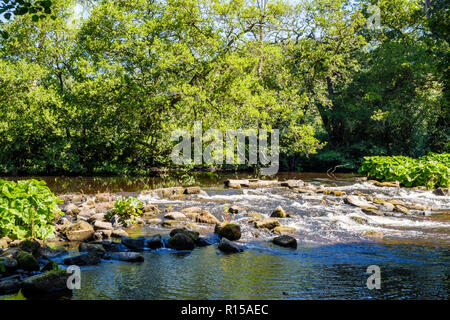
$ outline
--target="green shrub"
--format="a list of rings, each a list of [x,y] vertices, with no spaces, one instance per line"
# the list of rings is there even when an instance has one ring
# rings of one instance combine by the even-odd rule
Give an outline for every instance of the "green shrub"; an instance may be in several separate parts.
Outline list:
[[[431,153],[418,159],[401,156],[383,157],[379,156],[369,157],[365,157],[362,165],[359,169],[359,173],[367,176],[370,178],[382,181],[399,181],[404,187],[425,186],[430,189],[438,187],[449,187],[450,183],[450,154],[440,154]]]
[[[44,181],[33,180],[24,180],[16,182],[10,181],[0,180],[0,236],[8,236],[14,239],[23,239],[29,237],[43,239],[54,236],[53,220],[57,214],[63,214],[59,208],[57,203],[62,203],[62,200],[56,198],[55,196],[46,185]]]
[[[135,217],[142,216],[143,202],[133,197],[127,198],[122,198],[115,201],[115,204],[113,209],[107,213],[106,218],[109,219],[114,215],[118,215],[122,220],[127,221],[134,220]]]

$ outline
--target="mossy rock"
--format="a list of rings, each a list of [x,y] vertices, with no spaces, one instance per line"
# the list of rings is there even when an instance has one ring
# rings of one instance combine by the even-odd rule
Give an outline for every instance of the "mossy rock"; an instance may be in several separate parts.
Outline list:
[[[25,251],[19,250],[15,256],[15,258],[17,261],[18,265],[18,269],[22,269],[28,271],[37,271],[40,269],[39,264],[35,257],[30,253]]]
[[[235,223],[226,222],[221,224],[216,225],[215,229],[215,233],[219,235],[220,238],[225,238],[231,241],[239,240],[241,237],[241,230],[239,225]]]
[[[53,271],[48,271],[42,274],[26,278],[22,283],[23,289],[25,295],[29,294],[48,293],[55,292],[63,290],[68,290],[67,285],[67,280],[70,275],[64,270],[51,270]]]
[[[192,239],[193,241],[197,241],[199,238],[199,232],[195,231],[191,231],[186,229],[180,228],[179,228],[172,230],[170,233],[170,237],[174,237],[177,234],[181,233],[186,235]]]

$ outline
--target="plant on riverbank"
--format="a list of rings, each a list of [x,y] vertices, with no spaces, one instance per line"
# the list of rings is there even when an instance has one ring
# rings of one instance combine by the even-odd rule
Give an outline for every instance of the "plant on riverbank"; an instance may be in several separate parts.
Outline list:
[[[44,239],[53,236],[53,220],[57,214],[63,214],[57,205],[63,201],[55,197],[44,181],[33,180],[24,180],[16,182],[10,181],[0,180],[0,237],[4,236],[8,236],[15,239],[23,239],[29,237]]]
[[[132,221],[137,217],[141,216],[143,214],[142,210],[144,206],[142,201],[134,197],[130,197],[128,198],[122,198],[115,201],[115,204],[113,209],[107,213],[105,217],[109,220],[112,216],[117,215],[126,222]]]
[[[417,159],[401,156],[384,157],[378,156],[364,158],[365,160],[359,169],[359,173],[367,176],[370,178],[382,181],[399,181],[404,187],[425,186],[430,189],[440,187],[450,187],[450,154],[444,154],[428,153],[430,154]]]

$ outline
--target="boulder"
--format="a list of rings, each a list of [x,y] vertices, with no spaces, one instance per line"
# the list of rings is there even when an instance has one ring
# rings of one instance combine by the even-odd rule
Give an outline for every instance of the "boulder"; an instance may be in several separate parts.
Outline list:
[[[282,235],[292,234],[296,232],[296,229],[294,227],[286,226],[278,226],[273,229],[273,232],[277,234]]]
[[[208,224],[215,224],[213,225],[220,223],[220,221],[212,214],[208,211],[207,210],[203,210],[199,213],[195,214],[194,219],[196,222]]]
[[[199,237],[198,239],[194,241],[196,246],[199,247],[205,247],[211,245],[211,243],[206,239],[202,237]]]
[[[50,293],[64,290],[68,290],[67,285],[67,281],[70,275],[64,270],[51,270],[53,271],[48,271],[42,274],[37,275],[29,277],[23,280],[22,285],[23,290],[24,294],[29,294]]]
[[[17,292],[20,290],[21,286],[21,282],[19,279],[13,278],[14,279],[9,279],[0,281],[0,295],[3,295]]]
[[[268,218],[266,219],[265,219],[258,221],[255,222],[255,227],[258,228],[266,228],[270,230],[280,226],[280,222],[275,218]]]
[[[162,247],[163,247],[163,245],[162,240],[160,235],[156,235],[146,241],[146,246],[151,249],[158,249]]]
[[[107,258],[114,260],[124,261],[129,262],[143,262],[145,257],[141,254],[137,252],[115,252],[107,254]]]
[[[241,229],[239,225],[235,223],[227,222],[220,224],[216,224],[214,232],[219,235],[220,238],[226,238],[231,241],[239,240],[241,237]]]
[[[113,230],[113,227],[111,223],[109,222],[95,221],[94,226],[95,230],[100,230],[98,229],[105,230]]]
[[[198,186],[191,186],[193,187],[188,187],[184,190],[184,194],[199,194],[201,192],[201,188]]]
[[[3,272],[10,272],[15,270],[16,268],[17,270],[18,262],[14,258],[10,257],[0,257],[0,274]]]
[[[410,214],[410,210],[407,208],[401,205],[395,205],[395,207],[394,211],[401,212],[401,213],[409,215]]]
[[[95,223],[97,221],[104,221],[105,217],[105,213],[97,213],[95,214],[89,218],[89,220],[91,223]]]
[[[364,200],[359,199],[355,196],[347,196],[344,200],[345,203],[350,204],[357,207],[365,209],[375,209],[376,211],[377,207],[376,206]]]
[[[106,251],[102,244],[86,243],[80,243],[79,247],[79,251],[82,252],[91,252],[96,254],[100,256],[103,256],[106,252]]]
[[[284,210],[281,206],[279,206],[272,212],[271,217],[278,218],[286,218],[287,216],[286,212]]]
[[[361,208],[362,212],[368,215],[374,215],[383,216],[383,215],[380,211],[373,209],[367,209]]]
[[[180,195],[184,193],[185,189],[181,187],[173,187],[169,188],[165,188],[157,189],[150,192],[161,198],[165,198],[176,195]]]
[[[296,188],[304,186],[304,182],[301,180],[288,180],[280,183],[281,186],[291,188],[289,189]]]
[[[148,204],[150,205],[146,205],[143,210],[143,215],[154,215],[159,213],[159,211],[158,206],[153,204]]]
[[[18,247],[20,250],[25,251],[32,254],[34,256],[38,258],[40,255],[41,244],[38,240],[34,239],[29,239],[21,241]]]
[[[58,265],[55,261],[51,260],[50,260],[41,268],[41,272],[49,271],[57,269]]]
[[[222,238],[218,246],[218,249],[225,253],[238,253],[243,251],[243,250],[240,246],[225,238]]]
[[[64,259],[64,264],[67,265],[73,265],[82,266],[91,265],[95,265],[100,263],[100,256],[97,254],[92,252],[88,252],[82,254]]]
[[[190,237],[183,233],[177,233],[167,241],[170,248],[177,250],[192,250],[195,248],[195,244],[191,237]]]
[[[241,188],[241,185],[249,185],[249,180],[237,180],[229,179],[231,180],[226,180],[224,183],[226,188],[233,188],[237,189]]]
[[[277,237],[272,240],[273,244],[284,247],[292,248],[296,249],[297,247],[297,243],[296,239],[290,236],[286,235],[282,235],[282,236]]]
[[[111,236],[113,237],[120,238],[124,237],[128,237],[128,233],[122,229],[114,229],[112,232]]]
[[[9,242],[10,244],[11,240],[9,237],[3,237],[1,238],[0,239],[0,249],[7,249],[9,246]]]
[[[62,211],[63,211],[67,214],[79,214],[81,210],[81,208],[76,205],[72,203],[70,203],[64,207]]]
[[[433,194],[439,196],[446,196],[450,195],[450,188],[444,188],[440,187],[438,188],[434,190],[433,189]]]
[[[92,226],[88,223],[84,221],[79,221],[65,228],[65,234],[67,238],[71,241],[82,241],[90,239],[94,234],[94,230]]]
[[[128,248],[132,250],[141,251],[143,251],[145,247],[145,243],[146,239],[144,237],[132,238],[127,237],[123,237],[121,242],[124,245]]]
[[[18,269],[22,269],[28,271],[36,271],[40,270],[39,264],[36,258],[31,253],[24,251],[21,250],[16,253],[15,257],[14,257],[17,261],[18,266],[17,267]]]
[[[186,229],[178,228],[179,229],[175,229],[170,232],[170,237],[174,237],[177,234],[184,234],[191,238],[194,242],[195,241],[199,239],[199,232],[187,230]]]
[[[174,220],[184,220],[186,219],[186,215],[180,212],[173,211],[173,212],[166,213],[164,216],[165,219]]]

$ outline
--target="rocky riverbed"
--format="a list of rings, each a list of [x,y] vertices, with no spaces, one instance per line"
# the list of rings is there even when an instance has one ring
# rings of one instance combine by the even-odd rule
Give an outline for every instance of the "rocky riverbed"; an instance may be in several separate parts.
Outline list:
[[[350,243],[412,244],[446,248],[450,247],[449,189],[426,190],[421,188],[409,189],[401,188],[395,183],[381,183],[358,178],[350,180],[315,179],[310,181],[296,179],[283,181],[249,179],[227,180],[222,186],[206,187],[201,186],[164,188],[134,192],[105,192],[93,194],[63,194],[58,197],[65,201],[60,207],[66,214],[56,220],[56,237],[45,242],[34,240],[16,241],[6,238],[0,239],[0,295],[14,293],[21,289],[29,297],[57,292],[67,292],[66,281],[69,275],[64,269],[72,264],[83,267],[111,263],[152,263],[145,252],[190,252],[199,248],[212,247],[220,254],[241,254],[247,250],[269,243],[280,250],[291,250],[298,253],[298,247],[316,247]],[[131,196],[136,197],[144,203],[143,214],[132,223],[122,221],[116,216],[105,218],[117,199]]]

